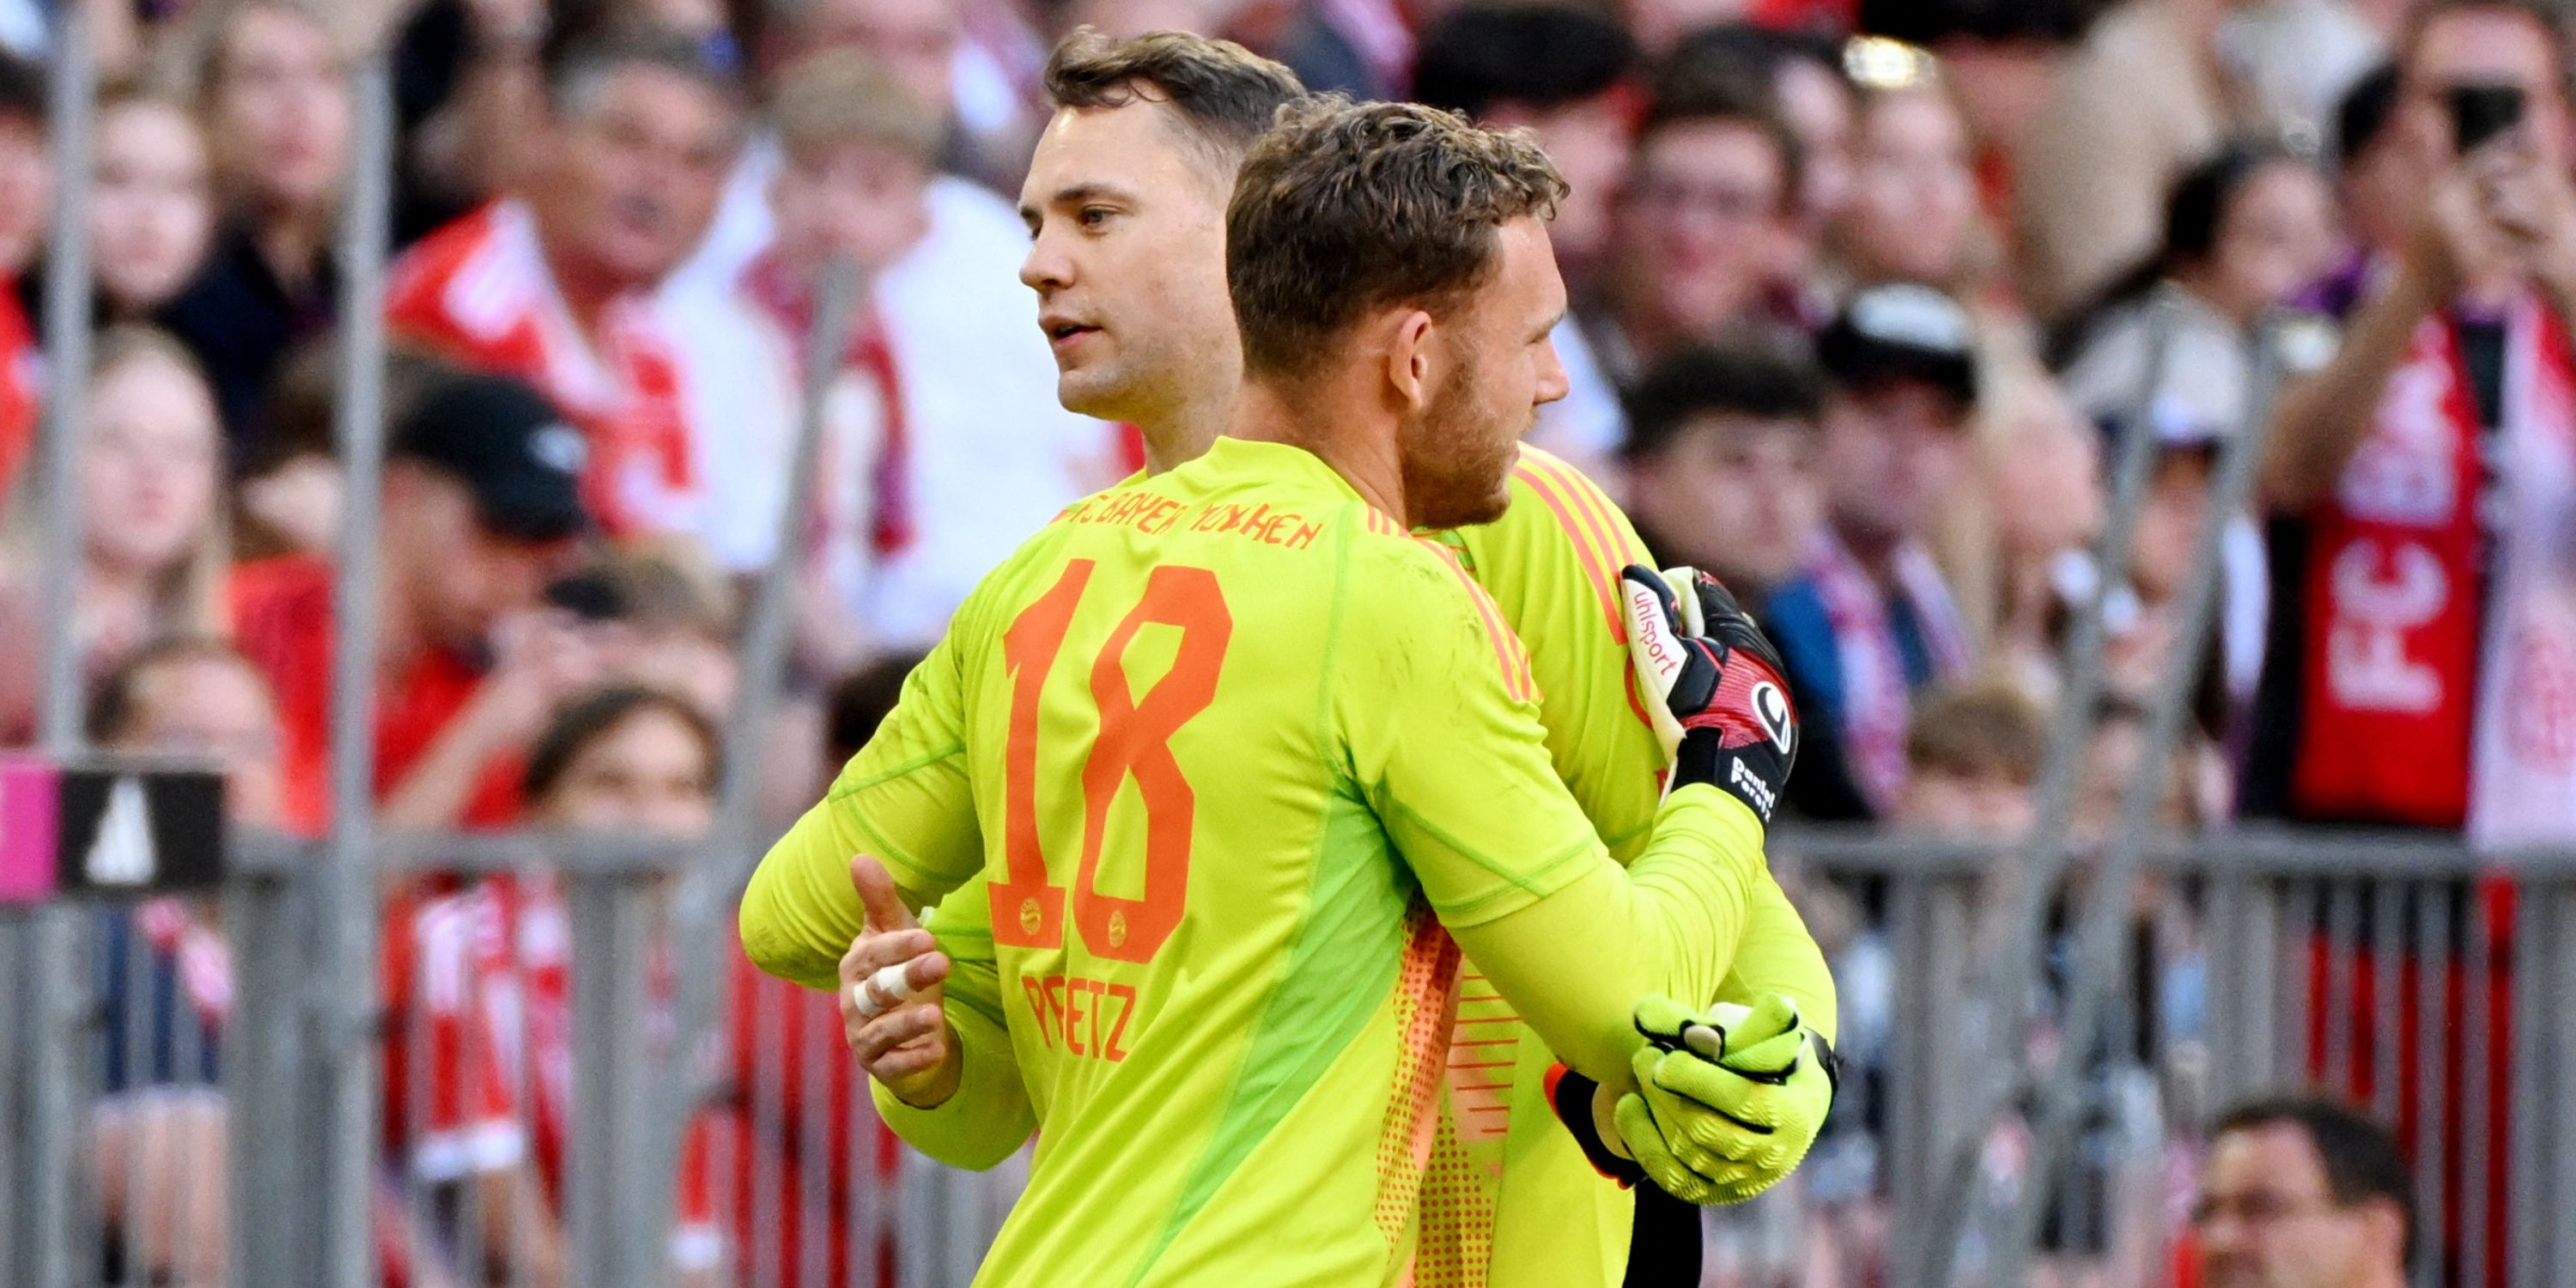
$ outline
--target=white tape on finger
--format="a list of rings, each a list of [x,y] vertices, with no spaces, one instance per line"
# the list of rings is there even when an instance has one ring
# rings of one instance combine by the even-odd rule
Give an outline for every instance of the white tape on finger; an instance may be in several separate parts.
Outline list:
[[[864,1018],[873,1018],[895,1008],[913,996],[916,991],[910,984],[907,975],[907,963],[896,963],[881,968],[853,988],[854,1006]]]

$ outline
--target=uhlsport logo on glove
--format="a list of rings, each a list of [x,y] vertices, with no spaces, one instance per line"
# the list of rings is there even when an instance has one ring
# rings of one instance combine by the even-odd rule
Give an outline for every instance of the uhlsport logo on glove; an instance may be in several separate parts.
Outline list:
[[[1778,686],[1766,681],[1756,684],[1751,692],[1751,703],[1756,719],[1769,739],[1784,755],[1792,752],[1794,729],[1790,721],[1790,710],[1785,694]]]
[[[1668,691],[1684,664],[1681,648],[1671,629],[1667,606],[1651,589],[1632,581],[1628,583],[1626,594],[1634,656],[1651,668],[1660,689]]]

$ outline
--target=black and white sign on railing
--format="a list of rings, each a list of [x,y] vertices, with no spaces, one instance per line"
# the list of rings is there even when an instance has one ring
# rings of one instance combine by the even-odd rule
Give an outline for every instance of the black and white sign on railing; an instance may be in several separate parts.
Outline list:
[[[60,766],[31,755],[0,756],[0,904],[37,902],[68,894],[136,894],[210,888],[220,883],[224,868],[224,782],[216,772],[157,763],[97,760]]]

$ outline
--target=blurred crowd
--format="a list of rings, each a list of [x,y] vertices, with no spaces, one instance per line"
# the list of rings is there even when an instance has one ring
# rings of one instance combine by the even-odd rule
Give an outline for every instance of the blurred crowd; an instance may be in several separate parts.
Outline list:
[[[1062,411],[1028,287],[1017,184],[1046,109],[1035,77],[1054,38],[1075,26],[1220,32],[1286,61],[1314,88],[1425,101],[1537,133],[1573,185],[1553,237],[1576,308],[1555,337],[1573,383],[1533,435],[1618,495],[1660,557],[1715,571],[1754,607],[1783,650],[1809,734],[1789,791],[1801,817],[1996,836],[2027,826],[2074,605],[2104,597],[2108,684],[2091,711],[2075,826],[2099,836],[2131,779],[2162,776],[2161,820],[2190,827],[2247,818],[2428,827],[2492,847],[2576,842],[2576,245],[2566,34],[2553,7],[2509,0],[0,0],[0,746],[34,738],[44,635],[38,526],[48,500],[78,500],[75,637],[91,738],[118,751],[217,757],[239,823],[312,834],[327,821],[334,551],[352,518],[380,536],[374,781],[385,827],[613,826],[702,833],[719,783],[717,728],[744,682],[733,651],[748,586],[783,562],[796,587],[785,694],[760,766],[770,816],[810,801],[980,574],[1065,504],[1142,464],[1132,432]],[[513,977],[532,1033],[555,1026],[532,1083],[472,1069],[474,1039],[437,1038],[435,1104],[399,1106],[405,1184],[480,1186],[481,1231],[406,1272],[428,1282],[559,1263],[562,901],[540,881],[394,891],[385,931],[392,998],[458,970]],[[351,51],[389,44],[396,106],[385,475],[377,495],[351,495],[335,458],[339,236],[355,137]],[[159,953],[160,1038],[147,1068],[213,1049],[227,991],[211,909],[161,904],[125,927]],[[48,361],[40,338],[52,192],[84,187],[94,325],[86,370]],[[48,153],[49,13],[83,3],[102,78],[86,175]],[[49,498],[31,449],[47,394],[80,388],[76,492]],[[860,270],[856,326],[825,372],[804,370],[826,264]],[[2114,461],[2143,436],[2148,467],[2128,548],[2101,552]],[[1822,893],[1811,914],[1853,981],[1871,969],[1865,918]],[[2169,763],[2148,765],[2144,712],[2177,681],[2193,716]],[[2245,505],[2212,502],[2221,449],[2266,429]],[[790,477],[806,377],[823,388],[818,470]],[[114,1167],[203,1122],[119,1125]],[[166,1272],[209,1244],[174,1228],[134,1242]],[[781,545],[781,508],[808,486],[811,520]],[[720,1153],[788,1166],[740,1129]],[[695,1254],[727,1237],[701,1197]],[[2214,581],[2215,607],[2195,634],[2190,592]]]

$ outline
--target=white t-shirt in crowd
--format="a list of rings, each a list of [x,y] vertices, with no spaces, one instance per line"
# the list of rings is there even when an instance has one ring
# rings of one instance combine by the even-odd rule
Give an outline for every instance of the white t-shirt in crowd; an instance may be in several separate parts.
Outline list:
[[[928,187],[928,234],[872,284],[871,302],[893,352],[903,425],[904,487],[913,538],[875,562],[856,610],[876,638],[889,647],[927,647],[975,583],[1068,503],[1115,480],[1114,431],[1100,421],[1066,412],[1056,403],[1054,360],[1036,323],[1036,299],[1017,278],[1028,237],[1012,205],[969,181],[942,175]],[[781,158],[774,139],[763,137],[746,146],[705,241],[665,290],[681,297],[717,284],[730,293],[774,235],[767,193]]]

